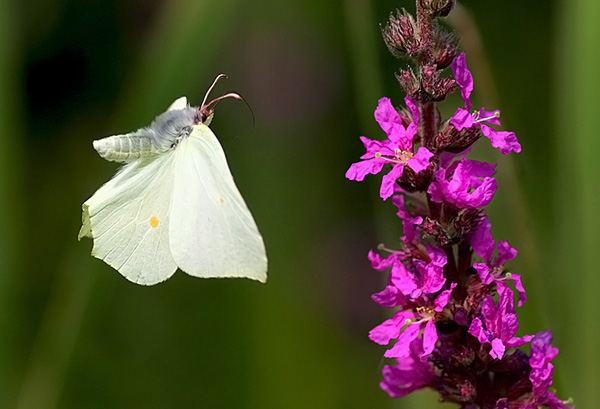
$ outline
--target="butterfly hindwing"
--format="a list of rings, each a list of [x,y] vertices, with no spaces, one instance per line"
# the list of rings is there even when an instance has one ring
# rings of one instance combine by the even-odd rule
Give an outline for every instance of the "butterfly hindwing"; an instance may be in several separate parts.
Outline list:
[[[89,199],[83,205],[83,224],[79,237],[92,237],[94,242],[92,255],[104,261],[116,269],[129,280],[139,284],[150,285],[166,280],[176,271],[177,267],[171,255],[169,241],[169,218],[173,188],[174,168],[174,152],[169,152],[162,155],[129,163],[112,179],[104,185]]]

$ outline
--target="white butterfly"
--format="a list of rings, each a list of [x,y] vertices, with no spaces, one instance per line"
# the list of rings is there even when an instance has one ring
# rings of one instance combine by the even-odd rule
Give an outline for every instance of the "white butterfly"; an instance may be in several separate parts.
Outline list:
[[[214,81],[199,108],[189,106],[185,97],[179,98],[147,127],[128,134],[111,136],[93,142],[94,149],[106,160],[127,163],[115,176],[83,204],[83,220],[79,238],[88,237],[93,239],[92,255],[106,262],[130,281],[144,285],[153,285],[168,279],[178,268],[195,277],[242,277],[266,282],[267,260],[264,244],[253,218],[235,184],[227,164],[224,152],[215,135],[208,126],[213,116],[213,104],[224,98],[230,97],[241,99],[238,94],[229,93],[206,104],[208,95],[218,80],[227,76],[221,74]]]

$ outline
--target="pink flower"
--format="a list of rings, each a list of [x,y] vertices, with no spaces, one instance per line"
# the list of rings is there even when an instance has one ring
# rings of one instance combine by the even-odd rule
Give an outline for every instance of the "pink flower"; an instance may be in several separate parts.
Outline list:
[[[483,107],[479,110],[471,114],[470,111],[472,105],[470,99],[473,88],[473,78],[466,64],[466,58],[464,53],[461,54],[455,58],[452,64],[452,69],[456,82],[460,86],[465,108],[458,108],[456,112],[450,121],[459,132],[465,128],[478,127],[485,136],[490,140],[493,147],[500,149],[502,154],[507,154],[513,151],[517,153],[521,151],[521,146],[514,132],[498,131],[483,122],[495,125],[502,126],[499,119],[500,115],[500,110],[488,111]]]
[[[404,236],[402,239],[404,243],[409,244],[414,242],[419,238],[420,230],[418,226],[423,223],[423,218],[419,216],[413,217],[410,212],[406,210],[404,196],[402,194],[393,196],[392,202],[398,209],[397,215],[402,221]]]
[[[567,406],[566,402],[560,400],[556,396],[549,388],[552,384],[553,365],[550,363],[557,355],[559,350],[551,345],[552,335],[551,331],[543,331],[535,335],[531,343],[531,349],[529,363],[531,367],[529,378],[532,383],[535,402],[530,403],[531,408],[536,408],[541,405],[545,405],[552,409],[572,409],[572,406]]]
[[[484,263],[474,263],[473,266],[476,270],[483,284],[488,285],[494,282],[498,283],[507,280],[512,280],[519,295],[519,299],[518,306],[522,306],[527,300],[526,292],[522,283],[521,275],[514,273],[505,273],[503,267],[505,263],[516,258],[518,252],[505,241],[499,241],[497,247],[497,255],[494,259],[494,251],[496,248],[496,244],[491,234],[491,224],[486,214],[481,221],[477,229],[471,237],[471,245],[475,254],[483,258]]]
[[[435,180],[429,187],[428,192],[431,196],[431,200],[438,203],[447,202],[452,204],[459,208],[476,208],[485,206],[490,203],[497,189],[497,184],[495,179],[491,177],[494,173],[494,165],[463,158],[462,160],[453,163],[447,168],[440,168],[435,174]]]
[[[420,358],[423,354],[423,340],[419,338],[415,338],[411,343],[409,347],[410,352],[408,356],[402,359],[398,359],[395,366],[385,365],[382,371],[384,379],[380,382],[380,387],[389,394],[390,397],[395,398],[403,397],[416,390],[435,385],[435,379],[437,375],[431,362],[423,362]]]
[[[419,311],[400,311],[391,319],[385,321],[381,324],[373,329],[369,334],[370,339],[382,345],[386,345],[393,339],[397,339],[396,343],[384,353],[384,356],[390,358],[405,358],[411,355],[410,345],[417,338],[422,330],[422,346],[423,350],[419,357],[421,361],[426,361],[433,351],[438,340],[438,335],[434,320],[436,312],[442,312],[444,308],[449,302],[452,290],[456,287],[456,283],[452,283],[450,289],[442,291],[434,300],[427,298],[423,298],[418,302],[419,306],[415,308]]]
[[[418,130],[419,112],[415,103],[407,96],[405,102],[412,115],[413,120],[406,129],[402,124],[402,120],[396,109],[392,105],[389,98],[381,98],[375,113],[375,118],[389,139],[382,141],[372,140],[365,137],[360,137],[366,149],[366,153],[361,157],[362,161],[352,164],[346,173],[346,177],[351,180],[362,181],[367,174],[376,174],[380,172],[385,164],[393,164],[392,169],[383,177],[379,195],[385,200],[393,195],[397,179],[401,177],[405,166],[409,167],[418,173],[429,165],[429,161],[434,154],[422,146],[414,153],[413,140]]]
[[[497,286],[499,297],[498,306],[496,306],[492,297],[488,295],[481,305],[481,317],[474,318],[469,328],[468,332],[475,337],[482,343],[490,343],[492,347],[490,354],[494,359],[502,359],[506,348],[517,347],[529,342],[534,336],[528,335],[519,338],[514,336],[518,329],[518,322],[514,307],[513,293],[507,285],[500,282]]]
[[[398,339],[393,347],[385,352],[384,357],[400,358],[410,356],[410,345],[419,335],[423,329],[422,353],[419,359],[426,360],[433,350],[438,339],[437,331],[434,322],[435,314],[443,311],[450,299],[452,290],[456,287],[456,283],[452,283],[449,289],[440,292],[446,281],[443,275],[443,267],[447,262],[447,258],[443,251],[428,245],[427,250],[430,259],[429,263],[416,259],[412,259],[410,270],[405,266],[403,261],[407,256],[401,252],[394,252],[385,259],[371,251],[368,255],[374,269],[381,270],[391,267],[390,284],[382,292],[372,295],[375,301],[386,307],[402,306],[401,310],[392,317],[370,331],[369,336],[371,340],[382,345],[387,345],[392,339]]]
[[[416,259],[411,260],[410,270],[401,262],[392,264],[391,279],[391,283],[395,286],[405,295],[411,299],[415,300],[425,294],[434,294],[441,290],[446,281],[443,272],[443,267],[447,262],[447,258],[443,251],[428,244],[427,251],[431,260],[429,263]]]

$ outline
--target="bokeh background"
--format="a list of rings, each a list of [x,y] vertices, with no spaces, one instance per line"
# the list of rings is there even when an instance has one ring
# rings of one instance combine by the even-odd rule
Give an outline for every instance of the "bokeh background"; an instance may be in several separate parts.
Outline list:
[[[382,241],[393,248],[401,230],[392,205],[377,198],[379,176],[358,184],[344,179],[345,169],[363,153],[359,135],[382,136],[372,115],[379,96],[389,96],[399,105],[404,97],[393,76],[402,63],[389,55],[380,37],[379,25],[398,6],[414,11],[412,1],[369,0],[293,1],[0,0],[0,407],[25,409],[166,408],[447,408],[426,391],[394,402],[378,388],[384,348],[369,341],[366,333],[386,315],[369,297],[383,286],[384,274],[371,270],[365,254]],[[506,239],[521,252],[510,268],[523,275],[530,301],[521,309],[521,335],[551,328],[561,352],[556,360],[555,385],[561,398],[573,397],[580,408],[595,407],[599,365],[597,311],[600,190],[598,186],[600,142],[597,133],[600,51],[600,3],[593,0],[499,1],[465,0],[447,22],[458,32],[475,78],[475,105],[502,109],[505,129],[517,131],[524,152],[503,159],[484,141],[473,155],[480,160],[498,161],[499,190],[489,211],[497,240]],[[131,284],[108,266],[90,256],[91,241],[77,242],[81,203],[114,174],[118,166],[100,159],[90,145],[93,139],[142,127],[182,94],[198,105],[213,78],[221,71],[229,75],[214,94],[235,90],[244,96],[251,108],[232,100],[219,104],[212,127],[224,146],[234,176],[262,231],[269,254],[269,280],[265,286],[248,280],[201,280],[179,273],[163,284],[148,288]],[[457,100],[449,100],[441,109],[447,115],[455,110]]]

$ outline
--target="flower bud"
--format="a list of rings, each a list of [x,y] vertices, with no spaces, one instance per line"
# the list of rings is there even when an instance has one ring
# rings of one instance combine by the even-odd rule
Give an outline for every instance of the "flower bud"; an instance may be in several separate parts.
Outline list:
[[[414,96],[419,92],[420,87],[419,85],[419,81],[415,75],[411,67],[406,70],[400,71],[400,73],[395,75],[400,85],[406,94],[410,96],[414,101],[424,102],[419,99]]]
[[[449,204],[445,204],[444,211],[448,218],[442,222],[426,217],[422,227],[425,237],[429,237],[434,239],[437,246],[441,247],[449,245],[453,245],[461,242],[474,231],[475,231],[481,220],[482,216],[481,210],[477,209],[457,209]]]
[[[382,33],[385,43],[389,50],[395,57],[400,58],[405,55],[412,56],[416,55],[420,48],[420,41],[418,37],[418,30],[417,25],[413,17],[403,9],[401,13],[398,9],[395,15],[391,13],[387,24],[382,29]]]
[[[408,192],[416,192],[420,191],[423,192],[427,190],[433,179],[434,175],[433,166],[430,164],[427,168],[417,173],[408,166],[405,166],[403,172],[402,176],[397,180],[401,188]]]
[[[451,244],[451,238],[439,221],[426,217],[424,223],[421,225],[425,238],[432,238],[435,240],[436,246],[441,247]]]
[[[467,149],[481,137],[481,131],[478,127],[465,128],[460,131],[457,131],[453,124],[448,121],[441,131],[436,135],[435,142],[436,149],[438,153],[445,151],[452,153],[460,153]]]
[[[423,89],[430,97],[430,101],[443,101],[447,95],[455,91],[457,87],[455,80],[451,78],[439,78],[441,71],[435,66],[427,65],[422,68],[421,75],[421,85]]]
[[[465,371],[455,371],[457,372],[447,374],[444,378],[439,389],[440,393],[445,400],[453,402],[474,402],[477,396],[477,389],[471,374]]]
[[[435,63],[438,70],[442,70],[450,66],[452,62],[459,53],[455,38],[452,34],[439,29],[435,31],[434,44],[434,51],[433,49]]]
[[[457,215],[452,221],[454,231],[456,235],[455,239],[459,242],[470,235],[471,233],[475,231],[480,223],[483,216],[483,212],[479,209],[470,208],[466,208],[458,211]]]

